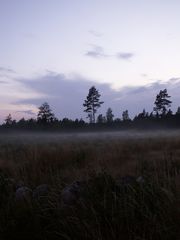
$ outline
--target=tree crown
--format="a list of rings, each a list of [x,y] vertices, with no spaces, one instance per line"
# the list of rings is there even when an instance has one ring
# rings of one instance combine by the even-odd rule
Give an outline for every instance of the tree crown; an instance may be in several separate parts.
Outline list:
[[[85,108],[84,112],[87,112],[88,114],[88,118],[91,120],[89,121],[95,123],[95,114],[97,111],[97,109],[105,102],[100,101],[100,96],[102,96],[98,93],[100,92],[94,87],[96,86],[92,86],[89,90],[89,92],[85,100],[83,105]]]

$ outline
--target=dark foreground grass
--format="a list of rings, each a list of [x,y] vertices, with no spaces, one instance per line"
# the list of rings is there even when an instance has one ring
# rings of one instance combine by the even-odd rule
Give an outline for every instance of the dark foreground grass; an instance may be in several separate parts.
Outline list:
[[[44,239],[53,239],[76,240],[80,239],[95,240],[124,239],[151,240],[162,240],[180,239],[180,137],[164,137],[162,138],[120,139],[116,138],[106,139],[71,139],[71,141],[26,141],[19,143],[15,141],[1,141],[0,150],[0,239]],[[41,184],[49,184],[49,194],[39,199],[34,199],[30,196],[20,201],[15,198],[15,189],[19,182],[32,189]],[[80,192],[77,199],[73,204],[69,205],[63,203],[61,194],[64,187],[78,180],[81,184]]]

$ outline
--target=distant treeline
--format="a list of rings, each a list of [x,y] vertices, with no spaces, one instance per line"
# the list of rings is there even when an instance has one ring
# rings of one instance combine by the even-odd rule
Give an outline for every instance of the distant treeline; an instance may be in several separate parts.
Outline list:
[[[86,98],[83,105],[85,109],[84,110],[87,114],[87,118],[90,120],[87,122],[82,119],[78,119],[72,120],[67,118],[63,118],[62,120],[57,119],[51,109],[47,102],[43,103],[39,108],[39,111],[36,119],[33,118],[26,120],[23,118],[18,121],[12,119],[11,113],[7,116],[4,123],[0,127],[1,130],[9,129],[14,130],[46,130],[44,129],[51,130],[86,130],[123,129],[135,129],[168,128],[180,128],[180,106],[174,114],[170,108],[171,104],[170,97],[167,92],[167,89],[161,90],[157,95],[154,103],[155,107],[154,107],[152,112],[148,113],[145,109],[140,113],[138,113],[132,120],[129,116],[128,110],[124,110],[122,113],[122,118],[115,118],[112,110],[109,106],[104,117],[102,114],[96,115],[97,111],[101,106],[104,102],[100,101],[100,96],[101,96],[94,86],[89,89],[89,93]]]

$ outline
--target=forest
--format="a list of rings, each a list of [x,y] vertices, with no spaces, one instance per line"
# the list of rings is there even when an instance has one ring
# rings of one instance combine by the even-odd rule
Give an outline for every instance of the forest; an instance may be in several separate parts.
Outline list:
[[[108,108],[105,116],[97,113],[102,105],[101,96],[98,90],[92,85],[82,106],[88,120],[72,120],[65,118],[61,120],[57,119],[49,104],[45,102],[40,106],[36,119],[23,120],[15,121],[9,114],[1,126],[0,143],[0,239],[35,240],[110,240],[133,240],[180,240],[180,230],[180,187],[180,140],[178,127],[180,127],[180,107],[175,114],[171,110],[172,101],[166,89],[160,91],[155,98],[153,111],[149,113],[144,110],[132,119],[130,119],[128,110],[124,110],[121,119],[115,119],[112,109]]]
[[[154,107],[150,113],[144,109],[133,118],[130,118],[128,109],[122,110],[122,118],[114,118],[113,111],[111,107],[108,108],[105,115],[101,114],[98,114],[98,110],[104,102],[100,100],[101,95],[94,85],[89,90],[88,94],[82,105],[85,108],[81,111],[87,112],[87,116],[86,120],[76,118],[75,120],[69,119],[65,117],[62,119],[58,119],[53,112],[51,108],[47,102],[44,102],[38,109],[37,118],[31,118],[26,120],[23,118],[18,121],[12,118],[11,114],[8,115],[0,127],[1,130],[9,129],[30,130],[56,130],[61,131],[65,130],[82,131],[90,130],[119,129],[146,129],[156,128],[160,129],[169,128],[180,128],[180,106],[174,114],[171,109],[172,101],[170,100],[171,96],[168,95],[167,89],[161,90],[156,96],[154,103]]]

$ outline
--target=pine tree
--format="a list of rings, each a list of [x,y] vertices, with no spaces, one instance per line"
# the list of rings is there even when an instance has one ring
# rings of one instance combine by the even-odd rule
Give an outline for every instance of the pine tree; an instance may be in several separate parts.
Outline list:
[[[108,108],[106,113],[106,117],[107,123],[112,123],[113,121],[114,116],[111,108]]]
[[[37,118],[38,122],[42,123],[46,123],[44,124],[52,122],[55,120],[54,114],[53,114],[51,109],[50,108],[49,104],[46,102],[42,104],[39,108],[39,110]]]
[[[180,107],[178,107],[176,113],[176,115],[180,115]]]
[[[8,125],[12,125],[13,122],[11,114],[9,114],[6,118],[5,120],[5,124]]]
[[[101,114],[99,114],[97,118],[97,123],[100,124],[104,123],[104,116]]]
[[[124,110],[126,111],[123,111],[122,116],[123,121],[125,121],[129,120],[129,115],[128,110]]]
[[[88,113],[88,117],[90,121],[90,123],[95,123],[95,113],[96,113],[98,108],[100,108],[100,106],[105,102],[100,101],[100,96],[101,96],[98,91],[93,85],[89,90],[89,92],[83,105],[85,108],[84,112],[87,112]]]
[[[167,114],[168,110],[168,108],[172,107],[171,106],[171,102],[172,103],[169,99],[168,101],[168,98],[172,97],[168,95],[167,90],[168,89],[164,89],[163,91],[162,89],[156,97],[156,99],[154,103],[155,104],[154,111],[157,112],[155,113],[160,115],[162,116]]]

